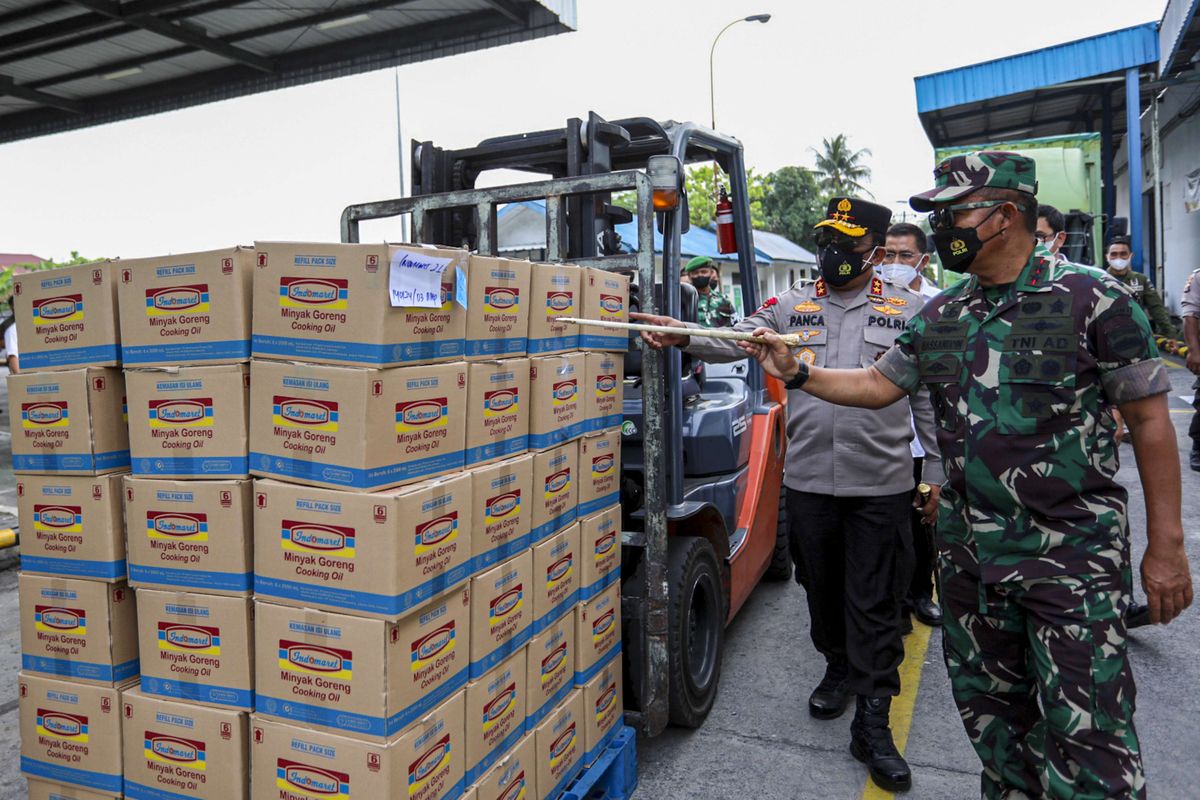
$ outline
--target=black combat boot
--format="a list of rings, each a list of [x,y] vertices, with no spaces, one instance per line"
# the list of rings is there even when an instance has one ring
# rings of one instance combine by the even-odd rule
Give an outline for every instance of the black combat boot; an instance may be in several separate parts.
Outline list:
[[[1190,454],[1190,468],[1194,471],[1200,472],[1200,448],[1193,448]]]
[[[809,697],[809,708],[811,716],[824,720],[834,719],[842,715],[847,705],[849,696],[848,683],[848,664],[843,660],[829,660],[823,679]]]
[[[911,786],[911,772],[906,762],[896,749],[889,726],[890,698],[861,697],[857,699],[856,713],[851,726],[852,737],[850,747],[853,757],[867,765],[872,778],[879,787],[892,792],[909,790]]]

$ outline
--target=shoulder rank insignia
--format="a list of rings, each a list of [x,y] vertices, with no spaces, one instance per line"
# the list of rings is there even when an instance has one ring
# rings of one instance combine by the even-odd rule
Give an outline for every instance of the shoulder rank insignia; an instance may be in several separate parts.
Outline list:
[[[886,302],[890,305],[898,307],[903,307],[908,305],[908,300],[900,297],[887,297]]]
[[[797,304],[793,307],[794,311],[801,313],[816,313],[822,311],[823,307],[819,304],[811,301],[805,301]]]
[[[903,312],[897,309],[887,305],[873,305],[872,308],[879,313],[889,316],[901,315]]]
[[[778,297],[772,296],[764,301],[761,306],[759,310],[767,309],[778,304]]]
[[[876,275],[872,279],[867,299],[874,303],[884,303],[883,290],[883,282],[881,278]]]
[[[827,296],[828,290],[825,281],[823,279],[818,279],[814,287],[815,293],[815,297],[820,298]]]

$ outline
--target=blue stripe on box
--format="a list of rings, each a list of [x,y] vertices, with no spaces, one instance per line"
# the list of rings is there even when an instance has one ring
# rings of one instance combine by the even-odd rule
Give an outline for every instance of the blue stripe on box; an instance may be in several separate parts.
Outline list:
[[[539,708],[532,713],[527,715],[526,730],[532,730],[546,718],[570,693],[575,688],[572,683],[567,682]]]
[[[477,680],[505,659],[527,644],[532,637],[532,625],[526,625],[524,629],[508,639],[478,661],[473,661],[470,666],[470,680]]]
[[[122,349],[123,364],[130,365],[167,361],[175,363],[186,361],[235,361],[248,360],[250,356],[250,342],[247,338],[209,342],[183,342],[175,344],[135,345],[124,345]]]
[[[13,455],[13,471],[24,471],[77,472],[81,474],[93,474],[98,471],[130,467],[130,450],[122,450],[91,454],[57,454]]]
[[[619,490],[604,496],[596,498],[585,503],[578,504],[578,517],[582,519],[619,503]]]
[[[252,572],[240,573],[180,569],[132,564],[129,567],[129,580],[136,583],[156,585],[187,589],[202,589],[247,592],[252,589]]]
[[[623,726],[624,722],[624,717],[622,713],[618,717],[613,726],[603,735],[601,739],[593,749],[587,751],[584,762],[586,764],[592,764],[608,746]]]
[[[466,770],[465,780],[468,784],[473,783],[485,774],[500,758],[508,753],[516,744],[525,733],[525,722],[521,719],[521,724],[515,727],[513,731],[493,748],[475,765]]]
[[[121,347],[116,343],[83,347],[58,349],[40,352],[28,352],[22,349],[20,357],[21,368],[26,371],[56,367],[77,365],[82,367],[99,365],[103,362],[121,362]]]
[[[514,337],[512,338],[490,339],[466,339],[466,356],[498,356],[525,355],[527,348],[527,337]]]
[[[574,767],[572,767],[549,793],[543,795],[543,800],[554,800],[561,797],[568,785],[582,772],[583,766],[583,761],[581,757]],[[579,737],[579,741],[582,746],[582,737]]]
[[[464,465],[462,450],[379,468],[365,469],[318,463],[276,456],[251,451],[250,461],[256,475],[263,475],[287,478],[299,478],[337,485],[369,489],[393,485],[398,481],[462,469]]]
[[[532,534],[525,534],[484,553],[474,556],[472,560],[472,572],[476,573],[526,549],[532,546]]]
[[[22,571],[72,577],[88,578],[98,580],[116,580],[126,577],[127,560],[105,561],[22,555],[20,560]]]
[[[523,453],[528,449],[528,435],[523,435],[477,447],[467,448],[464,452],[465,466],[469,467],[486,460],[500,458]]]
[[[122,774],[112,774],[74,768],[48,763],[26,756],[21,756],[20,767],[22,773],[32,777],[45,779],[59,783],[88,788],[117,795],[122,792]]]
[[[621,644],[619,639],[616,644],[593,665],[583,672],[576,670],[574,682],[577,687],[583,686],[598,674],[611,660],[621,653]]]
[[[248,473],[248,460],[246,456],[210,456],[206,457],[169,457],[137,458],[132,461],[132,474],[149,476],[168,475],[178,475],[208,478],[235,477],[246,477]]]
[[[141,689],[146,693],[159,696],[208,703],[242,709],[254,709],[254,694],[252,690],[187,682],[176,680],[168,680],[143,675],[141,679]]]
[[[128,800],[193,800],[197,796],[193,794],[188,795],[172,792],[142,784],[126,779],[124,783],[124,797]]]
[[[559,621],[564,614],[568,612],[575,603],[579,601],[579,597],[580,589],[576,590],[554,607],[551,611],[539,618],[534,620],[532,628],[533,635],[537,635],[544,631]]]
[[[112,683],[120,683],[139,674],[139,662],[137,658],[115,665],[73,661],[26,654],[22,654],[22,670],[68,678],[73,678]]]
[[[628,347],[628,338],[625,336],[618,336],[595,334],[581,334],[579,337],[579,348],[584,349],[595,349],[625,351]]]
[[[614,414],[597,418],[593,418],[587,421],[588,432],[600,432],[612,427],[620,427],[623,423],[623,414]]]
[[[559,445],[584,435],[587,424],[585,419],[565,427],[541,434],[529,434],[529,448],[539,450]]]
[[[586,587],[581,587],[579,591],[580,594],[579,601],[584,602],[591,599],[613,584],[620,577],[620,568],[619,565],[612,570],[597,581]]]
[[[473,572],[472,562],[468,561],[409,590],[397,595],[382,594],[342,589],[322,584],[312,584],[258,575],[254,577],[254,594],[269,597],[277,597],[322,604],[345,609],[392,616],[399,615],[466,580]]]
[[[275,717],[321,725],[329,728],[380,737],[387,737],[402,730],[466,685],[468,669],[464,668],[433,691],[423,695],[419,701],[387,718],[350,713],[338,709],[278,699],[258,693],[256,700],[256,711]]]
[[[252,336],[252,353],[257,356],[276,356],[306,358],[323,361],[361,362],[376,365],[418,363],[434,359],[461,358],[464,354],[464,339],[445,339],[436,341],[399,344],[371,344],[290,337],[256,335]]]
[[[528,338],[527,343],[527,353],[532,354],[538,354],[579,349],[579,335],[544,338]]]
[[[564,529],[576,521],[577,517],[577,506],[573,506],[570,510],[565,512],[559,516],[535,528],[531,533],[532,543],[536,545],[546,538]]]

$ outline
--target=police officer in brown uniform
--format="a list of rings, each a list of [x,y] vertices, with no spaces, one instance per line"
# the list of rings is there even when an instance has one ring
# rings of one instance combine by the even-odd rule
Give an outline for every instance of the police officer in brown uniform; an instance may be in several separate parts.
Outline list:
[[[784,475],[791,551],[797,579],[806,589],[814,647],[828,660],[825,676],[809,699],[810,714],[824,720],[842,715],[850,693],[859,695],[850,751],[869,766],[874,781],[893,791],[911,787],[910,770],[894,746],[889,727],[890,698],[900,692],[898,668],[902,660],[901,607],[914,565],[909,513],[915,478],[909,444],[913,434],[909,403],[903,400],[879,411],[838,407],[800,391],[788,396],[788,445]],[[829,202],[826,219],[816,225],[822,277],[767,300],[759,310],[733,327],[747,331],[762,327],[798,335],[802,343],[795,356],[813,366],[866,367],[890,349],[907,322],[924,305],[922,294],[882,279],[874,269],[882,262],[891,213],[886,207],[854,198],[836,197]],[[733,361],[746,355],[732,343],[694,333],[642,335],[651,347],[677,345],[706,361]],[[911,403],[926,454],[923,481],[937,487],[944,479],[934,433],[933,410],[926,395]],[[688,326],[668,317],[632,315],[659,325]]]

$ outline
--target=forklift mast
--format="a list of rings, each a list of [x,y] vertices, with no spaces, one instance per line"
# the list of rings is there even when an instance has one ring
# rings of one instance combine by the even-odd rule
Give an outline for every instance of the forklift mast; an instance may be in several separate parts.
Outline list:
[[[570,118],[565,128],[489,139],[472,148],[454,150],[413,142],[413,197],[348,206],[342,214],[342,241],[358,242],[359,221],[411,214],[413,242],[465,247],[483,255],[498,255],[497,209],[504,204],[529,200],[546,201],[546,261],[597,267],[633,274],[640,296],[641,310],[680,317],[680,292],[655,290],[657,284],[671,290],[679,284],[680,239],[686,225],[686,205],[665,214],[653,212],[650,180],[645,171],[650,156],[674,156],[683,164],[714,160],[729,175],[744,313],[751,313],[760,305],[742,148],[737,140],[691,123],[657,122],[644,116],[609,122],[591,112],[587,122]],[[669,520],[685,519],[693,510],[684,500],[681,357],[678,350],[643,351],[643,409],[645,511],[642,531],[623,534],[623,544],[641,546],[647,584],[639,613],[642,709],[629,717],[649,736],[661,732],[667,724],[668,685],[666,556]],[[632,220],[632,213],[611,203],[613,192],[636,192],[638,242],[632,254],[624,252],[613,225]],[[481,173],[501,168],[549,175],[548,180],[481,189],[474,188]],[[754,362],[746,379],[757,405],[766,403],[763,374]],[[663,235],[661,274],[656,274],[653,231],[656,220]]]

